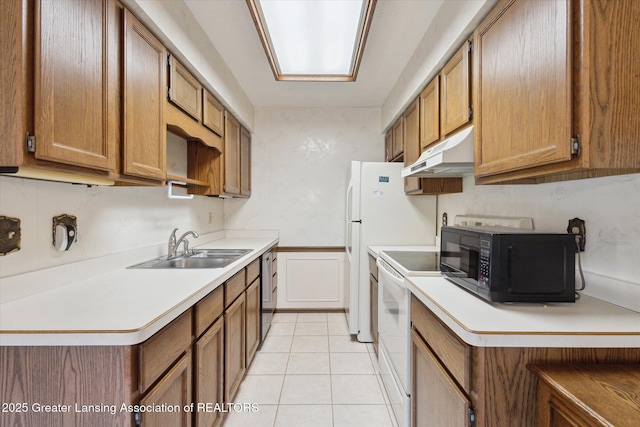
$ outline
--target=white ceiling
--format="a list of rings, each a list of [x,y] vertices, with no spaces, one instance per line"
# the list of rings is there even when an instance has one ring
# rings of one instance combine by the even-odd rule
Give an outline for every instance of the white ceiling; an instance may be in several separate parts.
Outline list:
[[[254,106],[263,107],[381,107],[442,4],[444,0],[378,0],[376,6],[358,76],[356,82],[277,82],[274,78],[245,1],[239,0],[183,0],[186,4]]]

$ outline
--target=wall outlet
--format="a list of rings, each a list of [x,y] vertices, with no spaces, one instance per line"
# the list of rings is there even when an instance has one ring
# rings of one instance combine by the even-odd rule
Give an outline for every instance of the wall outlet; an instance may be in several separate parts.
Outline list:
[[[576,217],[577,218],[570,219],[568,222],[567,232],[576,236],[576,240],[578,247],[581,252],[585,251],[586,239],[586,234],[585,221],[581,219]]]

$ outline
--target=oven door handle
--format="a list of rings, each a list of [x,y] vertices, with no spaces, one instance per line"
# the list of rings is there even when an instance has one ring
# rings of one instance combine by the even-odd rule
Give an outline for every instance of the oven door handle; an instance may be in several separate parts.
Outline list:
[[[388,278],[393,281],[395,285],[399,287],[406,288],[404,281],[404,277],[394,269],[385,261],[378,257],[376,264],[381,272]]]

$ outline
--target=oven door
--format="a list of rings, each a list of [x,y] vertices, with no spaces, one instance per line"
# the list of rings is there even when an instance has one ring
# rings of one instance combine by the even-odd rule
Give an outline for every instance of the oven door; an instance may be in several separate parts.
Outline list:
[[[407,287],[403,276],[382,259],[378,258],[377,265],[379,269],[378,322],[379,343],[385,348],[392,369],[406,395],[409,395],[410,387],[410,377],[409,373],[410,365],[410,292]]]

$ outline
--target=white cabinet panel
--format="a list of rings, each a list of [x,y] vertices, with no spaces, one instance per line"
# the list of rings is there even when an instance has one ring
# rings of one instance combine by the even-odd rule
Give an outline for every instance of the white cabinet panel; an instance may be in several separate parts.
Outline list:
[[[279,288],[277,308],[344,308],[344,252],[282,252],[278,254]]]

